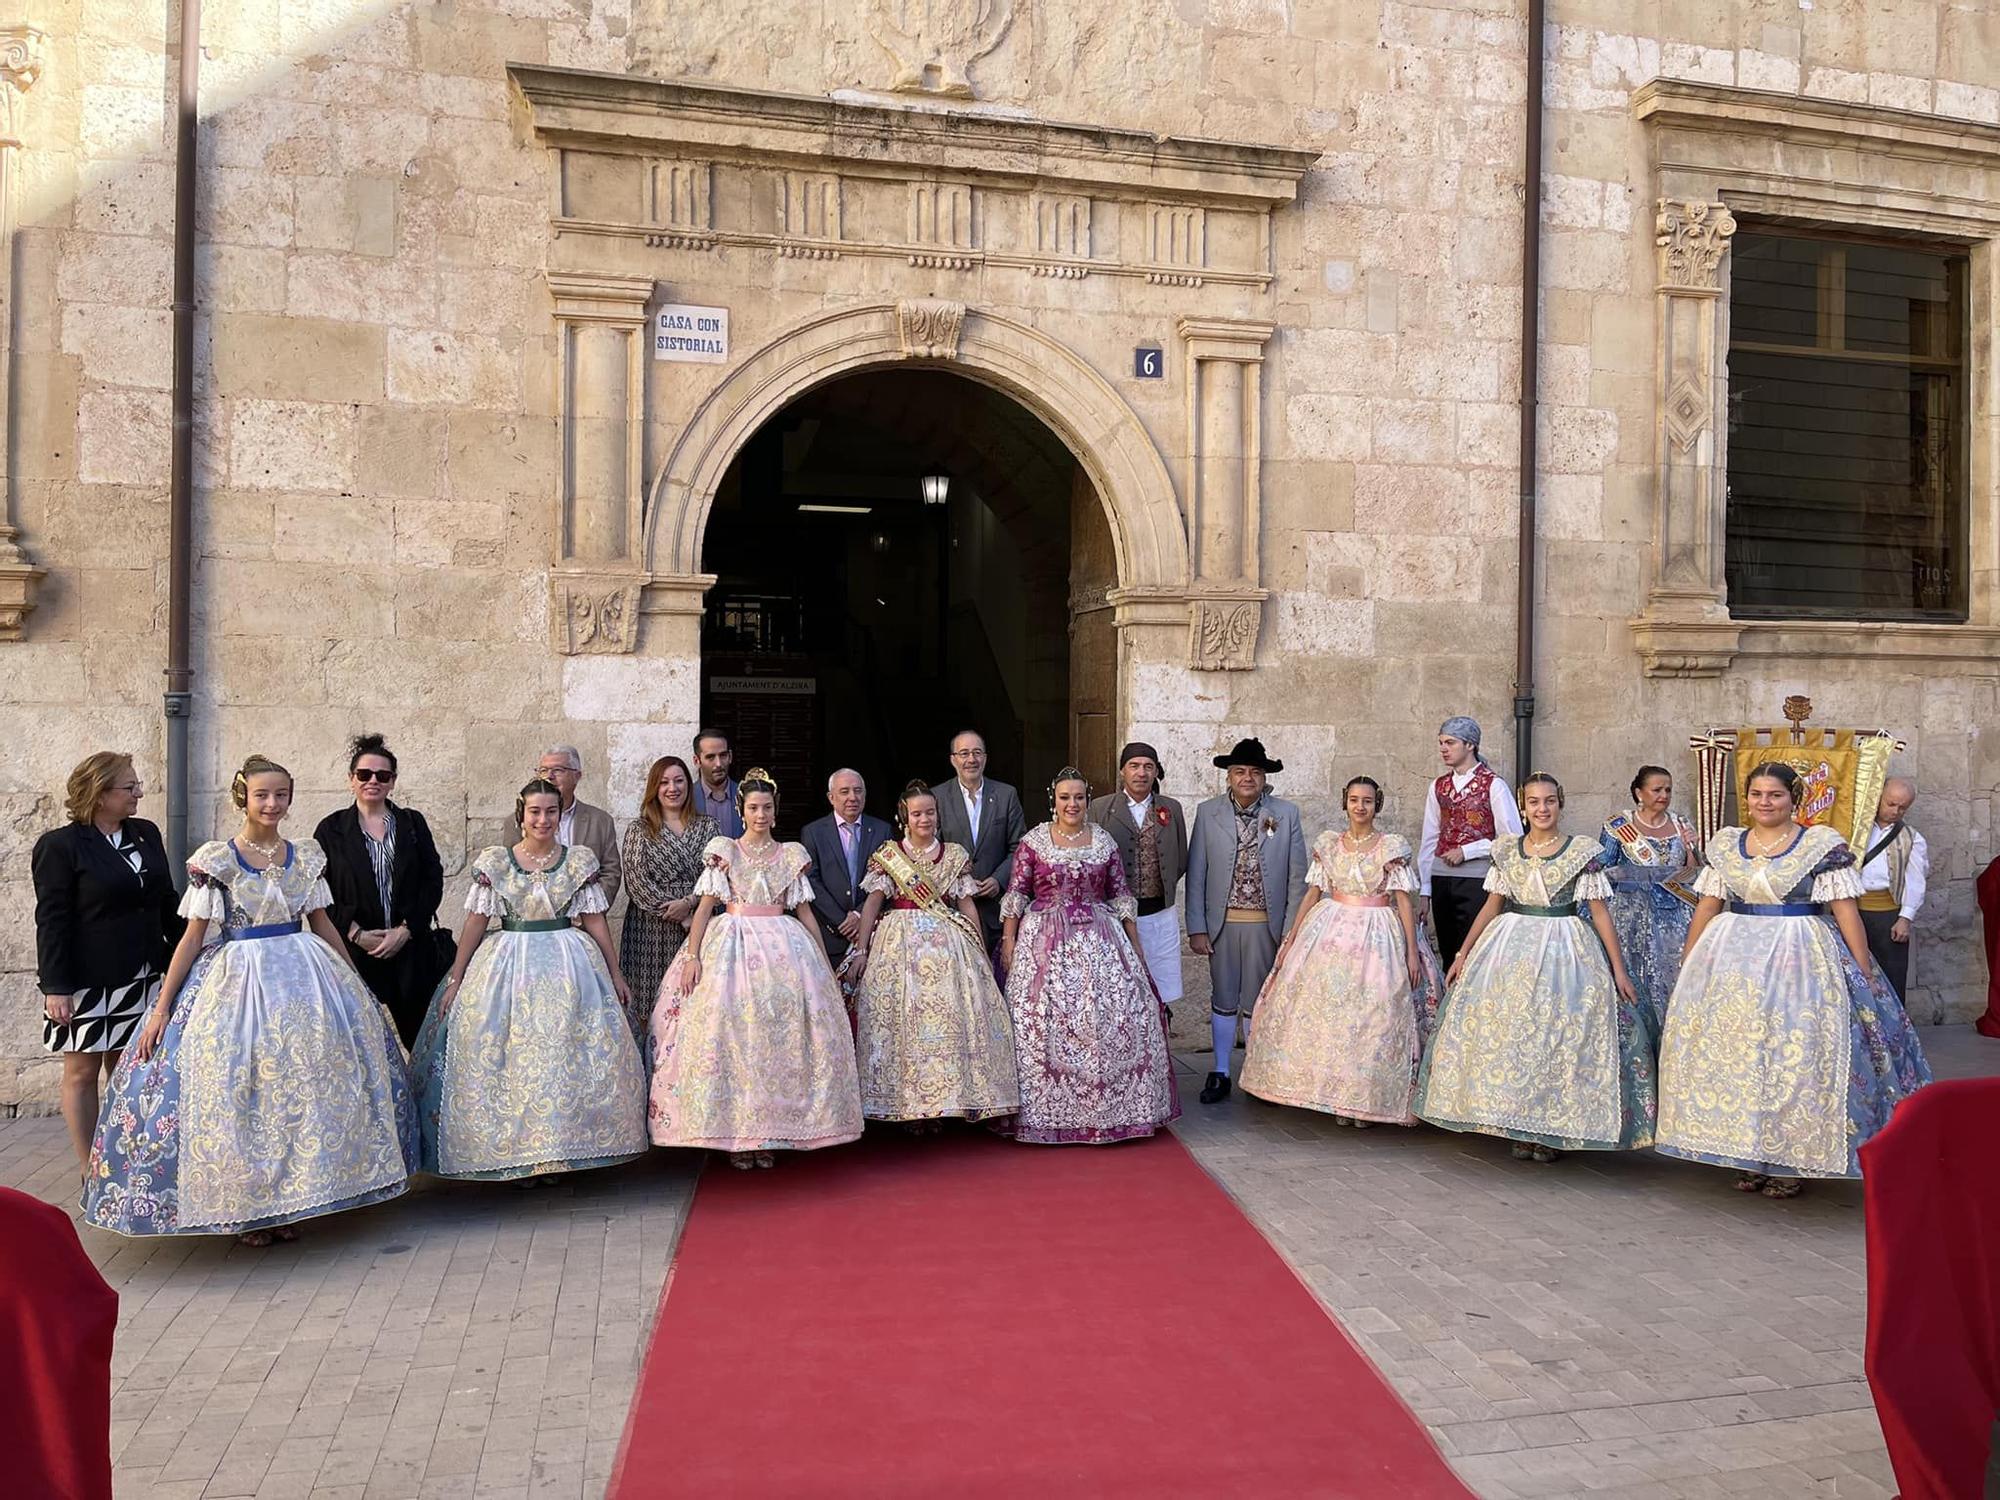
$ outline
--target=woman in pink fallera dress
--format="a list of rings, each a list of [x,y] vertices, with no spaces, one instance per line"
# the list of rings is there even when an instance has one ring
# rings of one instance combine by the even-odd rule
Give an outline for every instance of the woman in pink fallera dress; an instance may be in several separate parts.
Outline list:
[[[735,1167],[772,1166],[775,1149],[814,1149],[855,1140],[864,1129],[852,1031],[810,907],[809,858],[803,846],[773,838],[778,788],[766,772],[753,769],[738,784],[737,805],[746,830],[741,838],[711,840],[694,893],[699,900],[686,944],[665,975],[651,1025],[654,1072],[650,1091],[649,1128],[655,1144],[727,1150]]]
[[[1256,1010],[1242,1076],[1244,1090],[1268,1101],[1331,1113],[1340,1124],[1415,1124],[1412,1105],[1422,1048],[1434,1024],[1443,987],[1437,957],[1416,918],[1411,845],[1374,825],[1382,793],[1372,778],[1356,777],[1343,790],[1349,828],[1323,833],[1315,843],[1305,896]]]
[[[1109,833],[1087,819],[1089,789],[1079,771],[1065,767],[1051,787],[1054,815],[1019,844],[1002,910],[1002,952],[1020,1076],[1020,1110],[1008,1132],[1026,1142],[1096,1144],[1147,1136],[1180,1114],[1167,1046],[1164,1011],[1139,951],[1135,900],[1127,885],[1120,851]]]

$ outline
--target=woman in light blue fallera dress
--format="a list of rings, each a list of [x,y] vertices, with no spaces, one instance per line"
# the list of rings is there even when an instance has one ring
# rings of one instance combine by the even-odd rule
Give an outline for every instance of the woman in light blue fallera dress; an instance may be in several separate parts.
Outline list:
[[[125,1235],[236,1234],[253,1246],[295,1237],[288,1225],[402,1194],[418,1156],[417,1118],[404,1057],[390,1016],[351,969],[324,909],[331,904],[324,854],[314,840],[283,841],[276,827],[290,807],[292,778],[274,763],[252,756],[232,786],[246,826],[234,840],[203,844],[188,861],[190,882],[179,910],[190,921],[147,1023],[115,1072],[97,1129],[82,1202],[85,1222]]]
[[[589,848],[559,846],[560,795],[552,783],[536,780],[523,789],[515,812],[525,837],[516,847],[492,846],[477,856],[456,958],[420,1031],[412,1055],[423,1126],[423,1169],[436,1175],[474,1180],[528,1179],[624,1161],[647,1151],[644,1067],[626,1015],[627,991],[613,960],[596,857]],[[490,922],[502,930],[486,939]]]
[[[1630,979],[1657,1032],[1677,976],[1695,906],[1690,884],[1699,866],[1701,848],[1695,828],[1671,809],[1673,779],[1664,767],[1642,766],[1631,783],[1634,807],[1607,820],[1599,838],[1612,888],[1610,912]]]
[[[1795,824],[1799,778],[1788,765],[1760,766],[1746,785],[1747,826],[1723,828],[1709,842],[1691,941],[1668,1007],[1661,1043],[1658,1151],[1738,1170],[1737,1188],[1780,1199],[1797,1195],[1803,1178],[1858,1177],[1858,1148],[1886,1125],[1897,1103],[1932,1080],[1921,1046],[1893,989],[1871,960],[1856,906],[1862,890],[1857,858],[1837,829]]]

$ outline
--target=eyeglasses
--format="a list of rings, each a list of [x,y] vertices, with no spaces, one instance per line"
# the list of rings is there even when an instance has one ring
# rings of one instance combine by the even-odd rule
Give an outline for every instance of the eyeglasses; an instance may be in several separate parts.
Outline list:
[[[542,779],[552,779],[559,776],[575,777],[580,776],[580,771],[576,767],[565,766],[544,766],[538,767],[535,774]]]
[[[951,758],[958,759],[984,759],[988,753],[982,748],[968,748],[951,752]]]
[[[392,770],[380,770],[373,768],[357,768],[350,773],[356,780],[363,783],[375,782],[387,785],[394,782],[398,774]]]
[[[142,795],[144,791],[143,783],[136,782],[114,785],[108,789],[112,791],[127,793],[136,796]]]

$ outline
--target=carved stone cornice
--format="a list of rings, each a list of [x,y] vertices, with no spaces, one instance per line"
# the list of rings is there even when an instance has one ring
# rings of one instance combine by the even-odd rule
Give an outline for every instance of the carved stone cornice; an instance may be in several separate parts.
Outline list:
[[[551,645],[560,654],[628,654],[637,649],[642,579],[632,574],[591,575],[560,571],[550,576],[550,607]]]
[[[1189,636],[1187,666],[1200,671],[1227,671],[1250,670],[1255,667],[1255,650],[1261,629],[1262,604],[1270,595],[1262,589],[1204,591],[1188,600]]]
[[[1737,224],[1728,209],[1720,204],[1662,199],[1657,204],[1656,229],[1661,289],[1681,293],[1719,293],[1721,262]]]
[[[1684,619],[1650,613],[1628,622],[1641,655],[1645,676],[1674,678],[1709,678],[1721,676],[1736,658],[1741,642],[1743,625],[1723,615],[1691,615]],[[1662,607],[1656,599],[1648,609]]]
[[[0,147],[21,146],[20,115],[25,95],[38,81],[44,65],[46,35],[38,29],[28,25],[0,26]]]

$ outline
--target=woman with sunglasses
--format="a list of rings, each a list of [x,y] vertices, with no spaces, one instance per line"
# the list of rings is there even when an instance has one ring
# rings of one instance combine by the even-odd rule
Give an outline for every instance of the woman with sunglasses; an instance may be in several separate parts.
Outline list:
[[[313,836],[327,857],[326,879],[334,901],[327,915],[343,938],[349,958],[374,995],[388,1007],[405,1047],[412,1046],[432,993],[451,962],[448,936],[441,945],[432,930],[443,893],[443,867],[423,815],[390,800],[398,772],[397,758],[379,733],[358,735],[351,743],[348,779],[354,803],[322,819]]]

